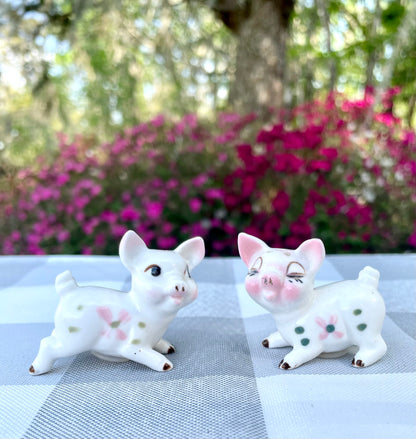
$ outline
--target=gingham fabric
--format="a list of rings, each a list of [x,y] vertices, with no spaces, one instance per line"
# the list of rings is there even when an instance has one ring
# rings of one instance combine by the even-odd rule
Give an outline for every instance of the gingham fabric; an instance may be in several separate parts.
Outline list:
[[[415,439],[416,433],[416,255],[328,256],[317,277],[317,284],[355,278],[365,265],[371,265],[381,272],[380,290],[386,302],[387,314],[382,334],[388,346],[387,355],[370,368],[358,369],[351,366],[352,354],[336,359],[318,358],[292,371],[279,370],[278,365],[290,348],[265,349],[260,342],[275,329],[273,318],[250,299],[244,289],[245,267],[239,259],[205,259],[192,273],[199,286],[199,296],[194,303],[180,311],[164,336],[177,348],[169,357],[175,366],[170,372],[155,372],[134,362],[112,363],[98,359],[89,352],[56,361],[53,371],[40,376],[30,376],[28,369],[37,353],[40,340],[51,333],[58,296],[54,289],[54,281],[57,274],[69,268],[80,285],[99,285],[128,291],[130,282],[129,275],[117,257],[65,256],[39,257],[0,257],[0,438],[80,438],[167,438],[198,438],[367,439]]]

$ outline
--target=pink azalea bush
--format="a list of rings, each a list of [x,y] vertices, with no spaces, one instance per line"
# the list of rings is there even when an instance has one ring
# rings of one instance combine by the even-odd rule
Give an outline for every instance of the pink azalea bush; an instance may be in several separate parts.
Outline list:
[[[276,124],[260,130],[254,143],[237,145],[237,152],[241,160],[240,164],[225,180],[227,210],[236,214],[237,228],[260,237],[275,247],[293,248],[312,236],[321,237],[329,252],[396,251],[416,248],[416,137],[414,132],[402,129],[399,119],[388,112],[373,113],[373,98],[369,92],[363,100],[349,101],[339,96],[331,96],[324,102],[316,101],[299,107],[285,117],[289,122]]]
[[[88,254],[116,254],[121,236],[129,229],[137,230],[149,246],[164,249],[172,248],[190,236],[202,236],[206,242],[208,255],[235,255],[237,232],[245,231],[266,240],[271,246],[296,247],[300,242],[313,236],[322,238],[329,252],[398,251],[416,249],[416,146],[415,133],[404,129],[387,108],[392,103],[388,93],[384,98],[385,112],[374,113],[371,93],[360,101],[349,101],[340,96],[332,96],[323,102],[318,101],[296,108],[289,114],[276,116],[274,123],[264,126],[252,115],[221,114],[215,126],[207,127],[192,114],[175,123],[159,116],[149,122],[127,129],[110,143],[99,145],[82,136],[70,142],[62,135],[57,153],[39,158],[37,163],[10,176],[0,190],[0,208],[5,213],[0,220],[0,249],[3,254],[79,253]]]

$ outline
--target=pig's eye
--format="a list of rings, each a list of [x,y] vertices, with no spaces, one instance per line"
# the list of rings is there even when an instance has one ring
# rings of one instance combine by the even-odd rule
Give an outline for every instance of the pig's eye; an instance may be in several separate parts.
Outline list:
[[[291,262],[288,267],[287,270],[287,276],[290,277],[297,278],[302,277],[305,275],[305,271],[301,264],[300,264],[296,262]]]
[[[250,270],[251,271],[259,271],[261,267],[263,262],[262,257],[258,257],[253,264]]]
[[[161,273],[161,268],[157,265],[154,264],[149,266],[143,271],[147,272],[146,271],[150,270],[151,275],[155,277],[159,276]]]
[[[158,277],[161,273],[161,269],[158,265],[152,267],[151,272],[152,276]]]
[[[249,271],[248,275],[252,276],[258,273],[262,265],[263,261],[261,257],[257,258],[252,266]]]

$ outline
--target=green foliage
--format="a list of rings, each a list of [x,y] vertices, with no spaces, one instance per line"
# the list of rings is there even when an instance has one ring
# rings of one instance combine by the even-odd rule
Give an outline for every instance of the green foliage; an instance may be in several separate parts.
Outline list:
[[[162,112],[177,118],[192,111],[211,121],[217,112],[227,109],[227,99],[234,73],[237,40],[216,17],[209,7],[211,3],[202,1],[128,0],[113,2],[106,0],[51,0],[26,2],[18,0],[0,3],[0,71],[2,78],[0,90],[0,153],[3,161],[19,166],[32,161],[42,151],[56,149],[56,131],[73,136],[80,133],[104,142],[126,126],[132,126]],[[379,92],[393,86],[399,86],[403,92],[394,97],[392,110],[410,127],[416,127],[416,2],[408,0],[375,0],[371,2],[358,2],[350,0],[298,0],[291,18],[284,87],[286,106],[291,108],[332,91],[341,91],[354,98],[362,96],[367,85]],[[382,103],[376,99],[376,110]]]

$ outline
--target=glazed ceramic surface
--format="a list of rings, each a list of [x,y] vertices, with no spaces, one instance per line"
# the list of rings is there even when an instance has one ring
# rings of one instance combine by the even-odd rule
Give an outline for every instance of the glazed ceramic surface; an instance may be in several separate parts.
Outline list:
[[[380,272],[368,266],[359,273],[357,279],[333,283],[317,288],[313,287],[315,276],[325,257],[324,244],[318,239],[307,240],[295,250],[269,248],[262,240],[250,235],[241,233],[238,238],[240,256],[249,269],[245,282],[246,290],[253,299],[272,314],[276,322],[278,330],[263,340],[263,346],[270,348],[292,346],[293,350],[286,355],[279,365],[283,369],[293,369],[322,354],[339,353],[352,346],[357,346],[358,350],[352,362],[355,367],[369,366],[381,358],[386,352],[386,344],[380,335],[385,315],[385,307],[383,299],[377,290]]]
[[[101,287],[89,286],[83,287],[78,285],[69,270],[57,276],[55,286],[61,298],[55,316],[55,328],[50,336],[41,341],[38,354],[30,368],[30,373],[36,375],[48,372],[56,359],[73,355],[86,351],[91,351],[100,358],[112,361],[123,361],[130,360],[140,363],[158,371],[165,371],[173,368],[172,363],[163,355],[174,352],[174,347],[162,337],[170,323],[181,308],[191,303],[197,296],[197,286],[189,273],[204,257],[205,250],[202,238],[197,237],[186,241],[172,251],[148,249],[142,239],[134,231],[128,231],[123,237],[120,244],[120,259],[131,273],[133,285],[128,293]]]

